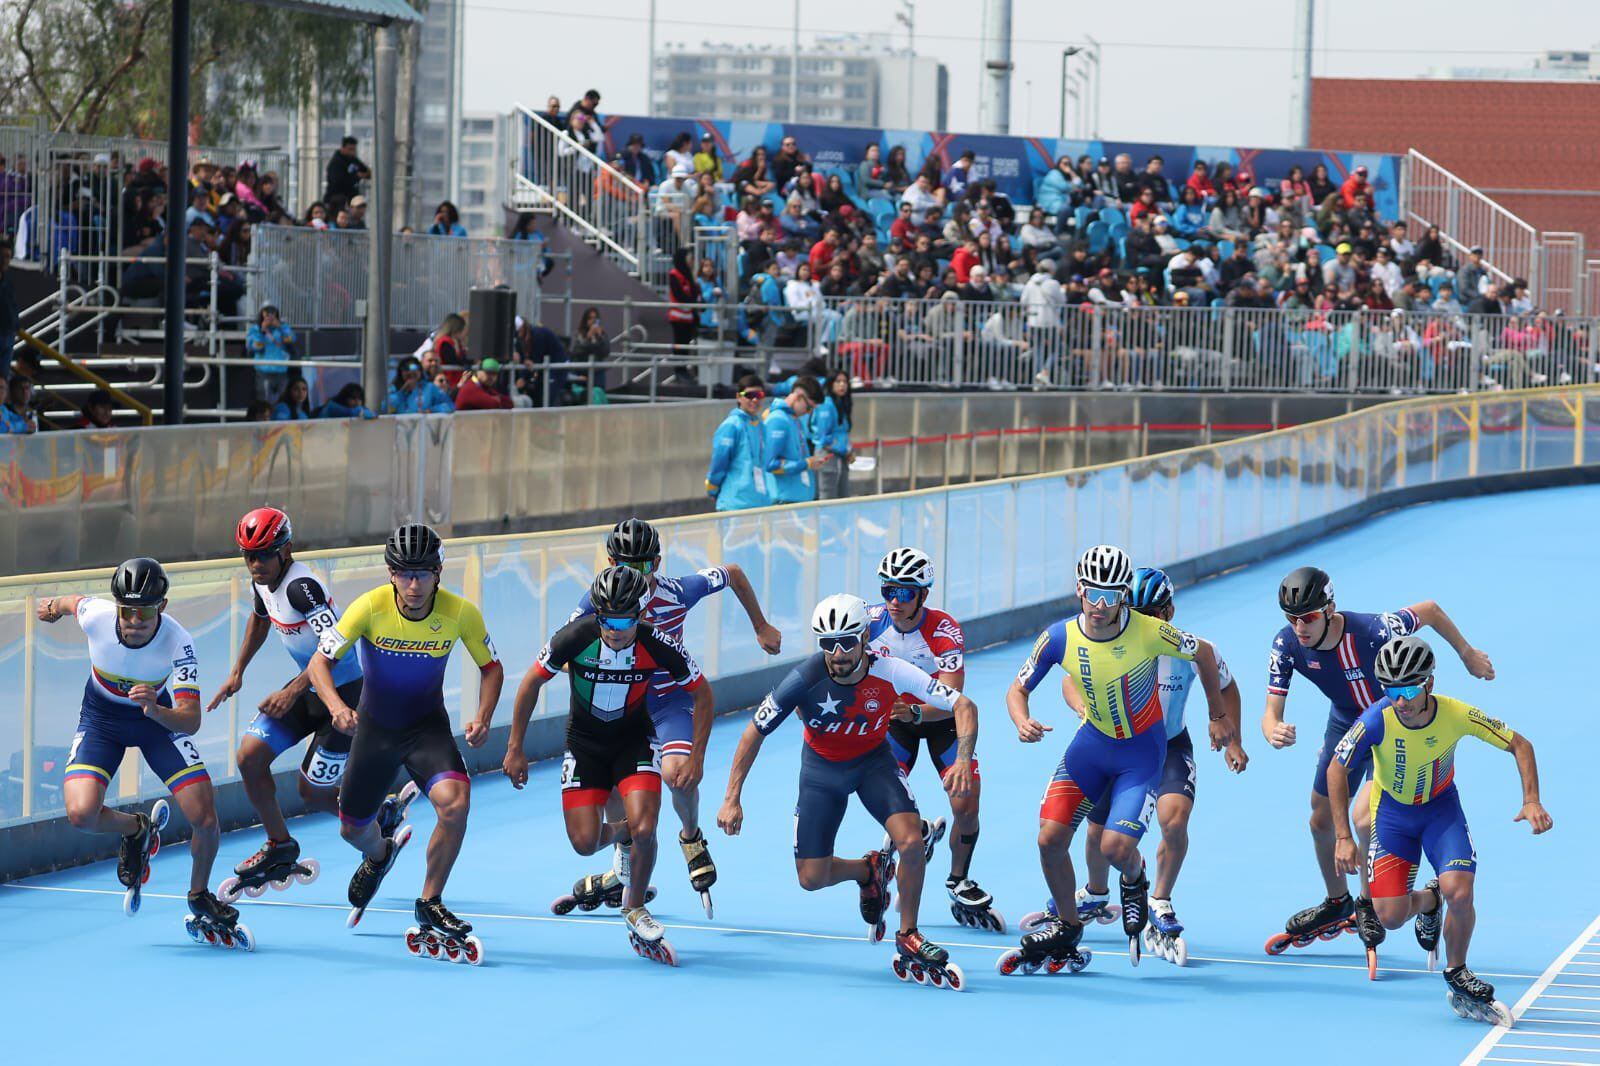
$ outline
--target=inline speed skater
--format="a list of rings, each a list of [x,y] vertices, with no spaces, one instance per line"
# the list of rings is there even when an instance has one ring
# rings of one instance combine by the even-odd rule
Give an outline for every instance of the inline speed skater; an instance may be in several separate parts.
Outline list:
[[[793,712],[804,722],[799,795],[795,811],[795,860],[799,884],[809,892],[852,881],[860,887],[860,908],[873,944],[883,939],[892,878],[901,894],[893,971],[900,978],[961,991],[966,978],[944,948],[927,939],[917,928],[925,865],[922,819],[886,737],[896,702],[916,703],[955,713],[957,740],[955,758],[942,783],[952,797],[966,796],[972,785],[972,763],[977,737],[977,710],[972,701],[907,662],[868,651],[866,603],[854,596],[837,593],[819,602],[811,620],[819,651],[802,661],[762,702],[739,740],[717,824],[729,835],[737,835],[743,827],[742,789],[765,739]],[[853,793],[890,836],[891,848],[849,860],[834,855],[836,836]]]
[[[1396,929],[1414,918],[1416,937],[1433,967],[1442,928],[1446,949],[1447,1000],[1458,1016],[1510,1027],[1513,1021],[1510,1011],[1494,997],[1494,988],[1467,969],[1467,952],[1476,919],[1474,904],[1476,856],[1454,779],[1455,747],[1469,735],[1514,756],[1521,781],[1523,803],[1514,821],[1525,821],[1537,836],[1554,824],[1541,802],[1534,749],[1527,740],[1476,707],[1434,692],[1434,655],[1428,644],[1418,636],[1401,636],[1384,643],[1375,660],[1375,679],[1384,696],[1362,713],[1338,743],[1327,776],[1335,820],[1337,870],[1353,874],[1362,863],[1346,811],[1350,800],[1351,767],[1370,760],[1376,785],[1370,803],[1372,830],[1367,862],[1376,914],[1387,929]],[[1421,891],[1413,886],[1424,853],[1437,876]]]
[[[293,533],[289,515],[275,508],[261,507],[244,514],[236,527],[235,540],[251,579],[253,607],[233,669],[206,708],[208,714],[242,689],[246,669],[274,628],[299,671],[288,683],[260,700],[258,712],[241,739],[236,759],[244,789],[265,830],[266,841],[219,886],[219,896],[230,904],[242,894],[259,897],[269,884],[285,889],[292,881],[314,882],[321,868],[315,859],[301,860],[299,844],[292,837],[277,799],[271,764],[278,755],[311,736],[297,782],[299,796],[309,810],[337,814],[340,787],[352,737],[336,728],[325,703],[314,690],[308,668],[322,635],[335,627],[338,618],[333,598],[320,578],[304,564],[292,559]],[[360,657],[350,656],[339,662],[331,674],[346,705],[358,704],[361,691]]]
[[[553,634],[519,685],[503,771],[518,790],[528,781],[528,760],[524,750],[526,730],[544,685],[567,671],[572,693],[561,774],[562,803],[567,834],[576,853],[587,856],[615,843],[624,859],[616,872],[623,885],[622,908],[634,952],[653,961],[677,965],[677,956],[660,922],[647,910],[647,887],[656,858],[656,836],[661,800],[661,758],[646,701],[655,678],[663,672],[692,699],[692,740],[682,781],[690,790],[698,786],[714,709],[714,693],[692,656],[677,641],[642,621],[642,609],[650,588],[645,575],[630,567],[614,566],[601,571],[589,589],[588,602],[594,613],[580,615]],[[580,880],[572,896],[556,902],[557,913],[602,895],[601,875],[591,874]],[[603,813],[613,790],[621,796],[626,821],[608,822]]]
[[[1139,845],[1153,809],[1167,747],[1158,685],[1161,656],[1194,661],[1212,717],[1226,717],[1216,656],[1210,644],[1161,620],[1128,609],[1134,569],[1125,551],[1101,544],[1087,550],[1078,562],[1076,592],[1083,612],[1075,618],[1055,623],[1043,632],[1007,693],[1008,710],[1023,743],[1038,743],[1052,727],[1031,716],[1030,694],[1052,666],[1062,666],[1079,689],[1084,723],[1072,737],[1041,803],[1039,841],[1041,865],[1053,900],[1075,899],[1075,876],[1069,851],[1073,834],[1087,814],[1102,803],[1107,806],[1103,853],[1120,872],[1121,914],[1132,964],[1139,963],[1141,936],[1148,922],[1148,883]],[[1078,951],[1083,923],[1074,909],[1024,936],[1020,948],[1004,954],[997,965],[1002,974],[1084,968],[1089,956]]]
[[[220,839],[212,781],[192,738],[202,723],[198,667],[192,636],[166,612],[170,581],[159,561],[141,556],[119,565],[110,582],[111,600],[79,595],[44,597],[37,606],[37,619],[50,624],[72,614],[85,634],[91,669],[65,771],[64,797],[69,823],[83,832],[120,834],[118,876],[125,889],[124,912],[131,916],[140,909],[142,888],[170,811],[166,800],[158,801],[150,815],[120,811],[105,805],[105,794],[129,747],[138,747],[146,764],[161,779],[191,826],[191,876],[185,929],[195,941],[254,950],[254,937],[238,920],[238,911],[215,897],[207,886]]]
[[[646,578],[648,586],[641,619],[657,633],[681,643],[688,612],[704,599],[725,589],[732,592],[745,612],[759,646],[770,656],[781,652],[781,633],[767,622],[758,598],[743,569],[733,564],[709,567],[679,578],[662,575],[662,544],[657,530],[647,521],[631,518],[618,523],[607,536],[605,546],[610,565],[634,569]],[[651,680],[646,702],[661,754],[661,778],[668,787],[681,828],[677,838],[688,868],[692,888],[700,895],[707,918],[714,914],[710,891],[718,876],[700,825],[699,783],[703,776],[703,766],[691,765],[695,755],[693,696],[663,671]],[[622,887],[617,871],[624,860],[619,846],[612,870],[601,875],[601,901],[613,906],[620,905]],[[621,800],[614,793],[607,802],[607,814],[614,823],[624,820]],[[591,597],[585,592],[569,622],[594,612]]]
[[[935,578],[933,560],[915,547],[900,547],[882,557],[877,570],[883,602],[868,609],[868,647],[873,653],[907,661],[954,691],[963,690],[965,636],[960,623],[946,612],[926,606]],[[971,858],[978,839],[981,784],[976,758],[971,761],[972,787],[965,796],[950,795],[953,826],[949,848],[951,864],[945,884],[950,897],[952,915],[959,924],[1004,933],[1005,919],[992,905],[992,897],[970,877]],[[923,743],[941,780],[954,764],[957,748],[956,724],[952,713],[903,700],[895,705],[888,740],[902,771],[909,777]],[[923,832],[932,841],[943,832],[936,822]]]
[[[312,684],[323,697],[337,729],[354,735],[339,796],[340,835],[364,856],[350,882],[348,927],[356,926],[412,833],[409,824],[390,837],[380,824],[380,815],[392,808],[385,795],[398,770],[404,768],[434,808],[438,821],[429,841],[422,892],[413,905],[417,923],[405,933],[406,948],[413,955],[479,964],[484,947],[472,928],[442,905],[441,896],[463,842],[470,806],[470,781],[445,708],[443,684],[451,652],[460,643],[480,670],[478,711],[465,728],[465,741],[474,748],[485,742],[505,676],[478,606],[440,587],[443,548],[437,533],[423,523],[401,525],[386,540],[384,558],[391,580],[356,599],[332,628],[324,632],[309,665]],[[360,657],[364,684],[355,709],[341,699],[333,669],[354,647]]]
[[[1335,939],[1342,931],[1355,930],[1367,950],[1370,973],[1376,973],[1376,949],[1385,937],[1367,891],[1367,870],[1360,870],[1361,895],[1352,901],[1345,876],[1336,869],[1334,858],[1334,819],[1328,799],[1327,768],[1337,744],[1359,715],[1380,698],[1373,674],[1375,656],[1386,641],[1431,626],[1450,644],[1473,677],[1492,680],[1495,672],[1487,654],[1470,645],[1438,603],[1427,601],[1383,615],[1337,610],[1331,578],[1322,569],[1306,566],[1292,571],[1280,584],[1277,602],[1288,623],[1276,633],[1270,652],[1266,704],[1262,720],[1262,733],[1274,749],[1296,744],[1296,727],[1284,719],[1291,678],[1298,672],[1331,701],[1312,781],[1310,831],[1327,898],[1290,916],[1284,931],[1267,940],[1267,952],[1276,955],[1290,946],[1304,947],[1320,939]],[[1354,814],[1357,832],[1364,844],[1370,829],[1368,795],[1363,786],[1370,759],[1348,767],[1356,799]]]

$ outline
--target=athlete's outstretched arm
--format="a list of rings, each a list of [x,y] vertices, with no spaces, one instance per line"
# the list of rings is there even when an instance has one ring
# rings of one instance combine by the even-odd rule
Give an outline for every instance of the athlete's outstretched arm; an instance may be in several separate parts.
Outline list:
[[[1028,690],[1019,682],[1014,680],[1007,691],[1006,700],[1008,713],[1017,729],[1020,740],[1025,743],[1034,743],[1042,740],[1045,733],[1051,731],[1051,727],[1031,717]]]
[[[1213,750],[1220,748],[1237,738],[1237,723],[1230,720],[1227,705],[1222,693],[1222,687],[1215,649],[1207,640],[1196,639],[1195,664],[1207,700],[1210,723],[1210,734]]]
[[[501,768],[516,789],[521,789],[528,781],[528,760],[524,749],[526,730],[546,680],[537,663],[525,673],[515,697],[506,755]]]
[[[957,741],[956,757],[944,781],[945,790],[953,797],[965,796],[971,793],[972,779],[972,762],[975,752],[978,730],[978,713],[975,703],[963,694],[956,699],[953,710]]]
[[[1535,836],[1553,828],[1553,820],[1541,803],[1536,760],[1532,744],[1522,734],[1516,734],[1511,740],[1509,749],[1515,758],[1523,789],[1523,804],[1514,821],[1527,821]]]
[[[497,659],[480,668],[480,685],[479,706],[476,718],[465,727],[465,739],[470,747],[479,747],[487,740],[489,729],[503,689],[504,667]]]
[[[1359,874],[1360,856],[1354,840],[1349,814],[1350,798],[1348,772],[1341,762],[1335,759],[1328,766],[1326,775],[1329,797],[1329,803],[1333,816],[1336,841],[1335,848],[1335,866],[1340,875]]]
[[[748,577],[741,567],[736,564],[724,564],[729,576],[729,587],[744,609],[757,638],[759,646],[771,656],[781,652],[781,632],[767,621],[758,598]]]
[[[53,623],[62,618],[75,613],[84,596],[74,594],[61,596],[40,598],[36,607],[36,617],[42,622]]]
[[[248,617],[245,631],[237,657],[231,672],[205,709],[208,713],[239,691],[242,686],[244,672],[265,641],[270,629],[270,619],[252,612]],[[309,668],[296,678],[292,685],[304,678],[307,685],[309,681]]]
[[[1243,772],[1248,763],[1249,759],[1242,746],[1242,696],[1236,678],[1222,692],[1223,701],[1233,728],[1233,738],[1223,746],[1225,762],[1229,769],[1236,773]]]
[[[1429,600],[1409,607],[1421,625],[1433,628],[1451,646],[1471,675],[1478,679],[1493,680],[1495,676],[1493,665],[1486,653],[1474,647],[1467,641],[1447,614],[1435,601]]]
[[[1293,745],[1296,740],[1296,727],[1292,724],[1284,721],[1286,698],[1283,694],[1269,692],[1266,698],[1266,703],[1261,725],[1264,737],[1271,746],[1279,749]]]
[[[742,733],[732,763],[725,797],[717,818],[717,824],[730,836],[738,835],[742,827],[743,814],[741,805],[742,787],[755,761],[764,740],[763,735],[752,720]]]

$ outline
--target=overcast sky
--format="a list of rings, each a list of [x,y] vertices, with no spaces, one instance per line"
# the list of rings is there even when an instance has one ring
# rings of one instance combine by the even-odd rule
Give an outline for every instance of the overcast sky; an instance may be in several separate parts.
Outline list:
[[[1275,147],[1290,144],[1294,0],[1228,0],[1204,5],[1188,0],[1013,0],[1012,134],[1054,135],[1059,131],[1061,50],[1088,33],[1104,48],[1102,133],[1107,139]],[[560,11],[570,0],[466,0],[465,107],[472,111],[503,111],[519,101],[536,107],[553,91],[567,104],[589,86],[602,90],[604,112],[646,113],[649,0],[587,0]],[[1587,48],[1600,42],[1600,0],[1318,0],[1314,72],[1319,75],[1410,76],[1441,66],[1524,66],[1545,49]],[[977,132],[983,0],[916,0],[917,52],[939,57],[949,68],[951,131]],[[777,0],[657,0],[657,43],[790,44],[792,4]],[[801,0],[801,45],[818,33],[894,33],[894,44],[904,46],[906,32],[893,18],[897,0]]]

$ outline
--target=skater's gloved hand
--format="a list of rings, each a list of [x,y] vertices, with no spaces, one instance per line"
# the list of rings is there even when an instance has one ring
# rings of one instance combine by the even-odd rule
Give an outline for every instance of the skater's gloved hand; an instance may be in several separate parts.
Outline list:
[[[1041,741],[1046,733],[1052,730],[1050,726],[1036,719],[1030,718],[1021,719],[1017,724],[1019,739],[1024,743],[1035,743]]]
[[[964,797],[971,794],[973,780],[972,769],[970,760],[962,759],[957,759],[946,774],[943,783],[946,792],[953,797]]]
[[[337,706],[329,706],[330,716],[335,727],[342,733],[353,736],[356,730],[358,719],[356,711],[341,701],[337,701]]]
[[[293,692],[289,686],[269,694],[257,705],[260,712],[274,719],[281,718],[291,710],[298,698],[298,694]]]
[[[769,623],[764,623],[756,628],[755,633],[759,645],[766,654],[775,655],[781,653],[782,637],[781,632]]]
[[[141,683],[133,686],[129,691],[128,698],[139,704],[143,713],[148,717],[152,717],[157,708],[158,690],[150,685]]]
[[[1268,742],[1275,748],[1279,749],[1291,746],[1296,742],[1296,728],[1293,724],[1286,722],[1271,722],[1263,720],[1263,732]]]
[[[1523,805],[1514,821],[1526,821],[1535,835],[1542,834],[1553,827],[1553,819],[1538,800]]]
[[[717,824],[727,835],[736,836],[740,833],[742,827],[743,815],[741,804],[735,800],[727,799],[723,804],[718,813]]]
[[[508,749],[507,753],[502,765],[503,772],[511,782],[514,788],[519,789],[523,788],[527,781],[529,776],[528,768],[529,762],[524,752],[518,749]]]
[[[1242,773],[1247,767],[1249,760],[1248,756],[1237,739],[1227,746],[1224,752],[1225,765],[1234,773]]]
[[[1360,856],[1355,841],[1350,836],[1336,840],[1335,855],[1335,861],[1336,871],[1343,875],[1357,875],[1360,871]]]
[[[206,706],[206,713],[210,712],[242,689],[242,677],[237,673],[231,673],[224,682],[214,697]]]
[[[1495,672],[1491,661],[1485,652],[1475,648],[1469,648],[1461,657],[1463,664],[1474,678],[1485,680],[1494,680]]]

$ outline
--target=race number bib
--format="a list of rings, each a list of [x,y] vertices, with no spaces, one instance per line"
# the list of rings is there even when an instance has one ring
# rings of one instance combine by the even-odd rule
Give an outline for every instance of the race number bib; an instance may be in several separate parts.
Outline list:
[[[327,788],[337,785],[342,778],[348,757],[348,753],[331,752],[317,747],[302,772],[305,777],[314,787]]]

